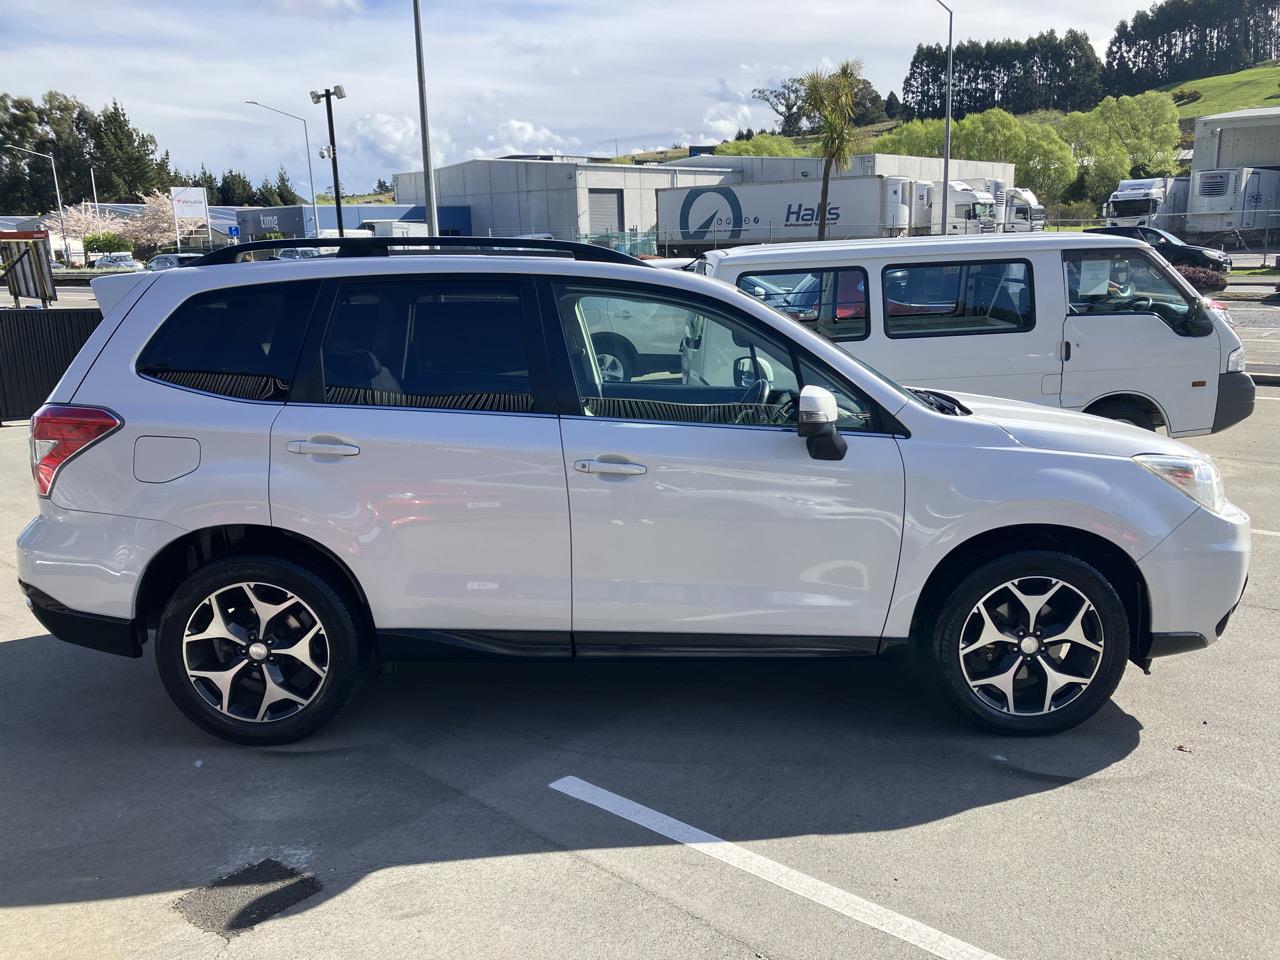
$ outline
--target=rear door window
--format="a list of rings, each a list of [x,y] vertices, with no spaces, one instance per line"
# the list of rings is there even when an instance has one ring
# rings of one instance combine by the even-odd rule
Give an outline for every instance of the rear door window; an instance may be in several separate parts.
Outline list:
[[[144,348],[137,363],[137,371],[144,376],[205,393],[246,400],[282,402],[288,394],[306,327],[319,289],[318,280],[240,286],[197,294],[179,305]]]
[[[741,275],[737,284],[740,289],[790,317],[812,326],[832,340],[846,341],[864,339],[868,334],[867,274],[861,267],[849,267],[786,272],[770,271]]]
[[[895,265],[886,267],[882,273],[885,333],[892,338],[1013,333],[1031,330],[1035,326],[1033,277],[1030,262],[1023,260],[983,260],[966,262]]]

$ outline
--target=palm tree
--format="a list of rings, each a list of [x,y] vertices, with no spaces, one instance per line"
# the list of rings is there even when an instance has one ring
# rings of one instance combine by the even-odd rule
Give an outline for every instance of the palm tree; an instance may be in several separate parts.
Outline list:
[[[854,103],[861,77],[862,63],[858,60],[845,60],[833,71],[815,70],[800,78],[805,92],[806,111],[810,117],[810,131],[817,135],[816,153],[824,159],[818,219],[817,240],[826,239],[828,197],[830,176],[833,168],[847,166],[861,140],[854,119]]]

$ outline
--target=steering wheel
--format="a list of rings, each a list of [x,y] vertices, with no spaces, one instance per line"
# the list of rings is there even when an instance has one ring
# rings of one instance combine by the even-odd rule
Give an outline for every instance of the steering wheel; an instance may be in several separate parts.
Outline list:
[[[1132,296],[1120,301],[1115,307],[1119,310],[1140,312],[1150,310],[1153,306],[1153,299],[1149,296],[1138,295],[1140,296]]]
[[[736,402],[743,407],[736,415],[733,421],[737,424],[749,424],[760,423],[764,412],[759,408],[764,405],[768,397],[770,389],[769,381],[762,379],[756,379]]]

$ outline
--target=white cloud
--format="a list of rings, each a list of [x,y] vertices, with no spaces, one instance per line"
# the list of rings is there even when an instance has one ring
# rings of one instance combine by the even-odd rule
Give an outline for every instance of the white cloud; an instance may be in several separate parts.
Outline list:
[[[898,89],[917,43],[945,41],[946,18],[931,0],[906,0],[891,17],[868,17],[866,4],[835,0],[805,0],[780,14],[777,0],[713,0],[691,7],[686,0],[647,0],[642,4],[606,4],[584,0],[488,0],[484,3],[426,3],[425,37],[434,152],[442,163],[474,155],[561,150],[611,153],[615,137],[621,150],[730,138],[739,126],[771,127],[776,118],[749,90],[854,53],[864,59],[868,76],[881,92]],[[309,103],[307,90],[342,82],[349,97],[333,104],[343,179],[358,187],[397,170],[418,168],[416,68],[410,4],[355,0],[220,0],[217,20],[237,30],[216,29],[178,4],[158,5],[152,0],[64,0],[57,15],[77,30],[48,30],[48,0],[4,0],[0,5],[0,36],[4,37],[5,90],[33,97],[53,88],[79,97],[96,108],[118,98],[136,124],[154,135],[181,169],[240,167],[255,181],[284,164],[296,183],[305,182],[306,161],[298,122],[242,104],[251,98],[308,119],[314,152],[325,140],[324,110]],[[990,0],[980,16],[959,21],[957,40],[1031,35],[1046,29],[1086,28],[1098,49],[1104,48],[1120,15],[1113,0],[1076,0],[1069,15],[1053,4],[1026,5],[1025,0]],[[317,163],[317,187],[328,189],[328,173]]]

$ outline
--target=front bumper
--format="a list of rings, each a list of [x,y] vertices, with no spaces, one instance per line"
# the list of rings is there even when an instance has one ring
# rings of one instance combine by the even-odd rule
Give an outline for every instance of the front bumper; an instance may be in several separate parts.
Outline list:
[[[1256,386],[1250,376],[1245,372],[1220,373],[1213,428],[1213,432],[1218,432],[1244,420],[1253,413],[1255,405]]]
[[[19,586],[26,596],[28,607],[40,623],[54,636],[63,641],[108,653],[135,658],[142,657],[142,643],[133,621],[73,610],[29,584],[19,581]]]
[[[1150,604],[1150,629],[1145,648],[1138,651],[1139,660],[1202,649],[1220,638],[1230,617],[1241,598],[1247,579],[1251,548],[1248,516],[1230,504],[1223,515],[1199,508],[1138,564],[1147,585]]]

